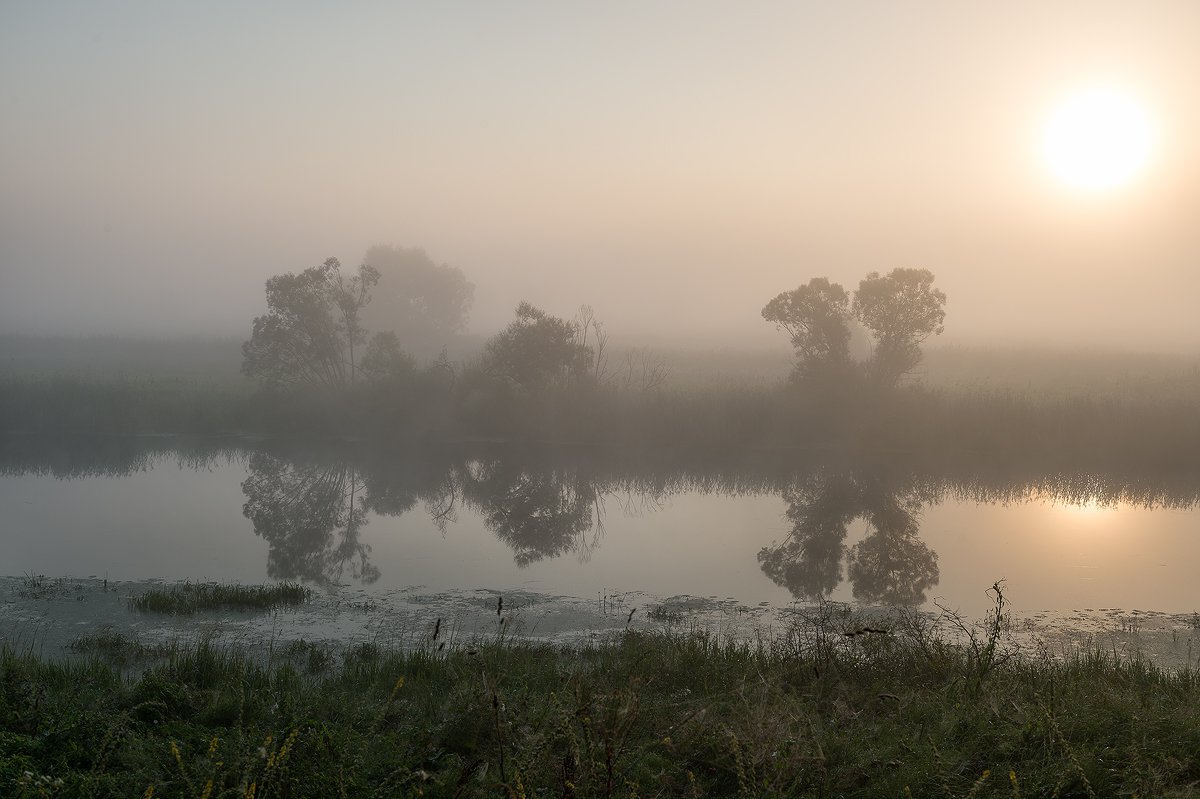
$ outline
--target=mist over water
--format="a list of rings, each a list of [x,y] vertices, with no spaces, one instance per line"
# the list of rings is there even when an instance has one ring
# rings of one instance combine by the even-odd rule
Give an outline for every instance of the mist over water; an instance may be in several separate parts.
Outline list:
[[[708,4],[630,9],[553,6],[341,9],[277,4],[172,7],[122,3],[91,8],[18,3],[0,12],[0,417],[9,570],[92,573],[398,588],[425,579],[456,589],[537,584],[551,593],[633,590],[776,603],[834,600],[928,608],[938,596],[971,605],[994,580],[1006,576],[1033,606],[1155,604],[1185,610],[1174,565],[1196,563],[1185,531],[1195,525],[1195,448],[1200,445],[1200,246],[1192,211],[1200,203],[1199,10],[1194,4],[836,5],[800,3],[750,14]],[[180,547],[194,568],[152,556]]]

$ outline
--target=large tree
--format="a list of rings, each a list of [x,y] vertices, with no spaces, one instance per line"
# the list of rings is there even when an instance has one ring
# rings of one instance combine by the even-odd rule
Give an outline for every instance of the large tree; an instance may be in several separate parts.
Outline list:
[[[791,291],[779,294],[763,308],[762,315],[765,320],[773,323],[789,335],[797,356],[797,370],[802,376],[811,377],[840,370],[850,363],[849,295],[842,286],[820,276]]]
[[[423,249],[379,245],[369,248],[363,261],[379,271],[380,280],[374,301],[365,314],[369,325],[374,329],[395,331],[406,346],[421,345],[440,347],[453,336],[465,330],[474,297],[474,286],[457,267],[436,263]]]
[[[485,362],[492,372],[507,377],[528,390],[551,385],[566,385],[590,374],[593,350],[581,342],[576,324],[551,315],[527,302],[521,302],[516,309],[516,320],[486,343]]]
[[[945,293],[932,287],[934,276],[928,269],[898,268],[883,276],[874,271],[861,281],[853,299],[852,309],[855,316],[871,333],[875,344],[870,370],[881,383],[893,385],[918,364],[922,356],[920,346],[929,336],[943,333]]]
[[[848,374],[851,363],[849,348],[851,319],[857,319],[873,337],[874,349],[866,371],[881,384],[892,386],[915,367],[921,358],[920,346],[928,337],[943,332],[945,294],[932,286],[934,275],[927,269],[896,268],[884,277],[874,271],[861,281],[852,298],[840,285],[822,277],[775,297],[762,309],[763,318],[788,333],[797,354],[797,373],[804,378],[824,377],[837,379]]]
[[[371,290],[379,280],[379,272],[365,264],[350,278],[342,274],[340,261],[331,257],[321,265],[296,274],[289,273],[272,277],[266,283],[267,314],[254,318],[251,338],[243,344],[243,373],[272,385],[306,385],[341,388],[358,380],[357,349],[367,340],[361,312],[370,300]]]

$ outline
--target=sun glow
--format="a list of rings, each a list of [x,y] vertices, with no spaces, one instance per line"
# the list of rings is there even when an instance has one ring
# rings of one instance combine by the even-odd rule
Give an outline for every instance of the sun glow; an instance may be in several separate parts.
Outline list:
[[[1044,140],[1044,155],[1051,170],[1058,179],[1075,188],[1094,190],[1109,189],[1126,183],[1144,169],[1149,159],[1153,140],[1153,132],[1149,119],[1138,104],[1126,95],[1111,90],[1094,90],[1073,96],[1057,109],[1047,127]]]

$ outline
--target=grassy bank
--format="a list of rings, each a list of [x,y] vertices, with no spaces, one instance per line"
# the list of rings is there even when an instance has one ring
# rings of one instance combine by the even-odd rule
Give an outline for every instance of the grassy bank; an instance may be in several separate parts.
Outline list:
[[[723,643],[710,637],[633,634],[577,650],[498,641],[473,647],[442,648],[432,629],[426,646],[412,652],[383,652],[369,645],[338,653],[301,643],[279,648],[268,663],[207,643],[169,650],[138,676],[122,677],[117,640],[88,661],[52,662],[9,651],[0,656],[0,792],[22,796],[507,796],[511,797],[866,796],[1185,796],[1200,779],[1200,681],[1194,673],[1170,674],[1143,663],[1087,653],[1061,660],[1043,657],[1006,658],[993,637],[979,636],[972,645],[953,646],[915,617],[879,632],[827,614],[768,644]]]
[[[792,385],[726,386],[634,392],[593,385],[529,395],[500,384],[473,385],[420,382],[404,386],[363,386],[343,393],[257,391],[244,384],[212,384],[177,381],[92,381],[23,378],[0,380],[0,433],[30,436],[173,434],[204,437],[259,435],[286,438],[358,438],[385,444],[495,440],[537,443],[561,443],[697,454],[792,448],[854,455],[897,454],[940,462],[988,462],[1052,468],[1132,468],[1160,470],[1190,468],[1200,447],[1200,397],[1161,399],[1017,394],[1004,390],[905,387],[892,391],[856,386],[828,393]]]

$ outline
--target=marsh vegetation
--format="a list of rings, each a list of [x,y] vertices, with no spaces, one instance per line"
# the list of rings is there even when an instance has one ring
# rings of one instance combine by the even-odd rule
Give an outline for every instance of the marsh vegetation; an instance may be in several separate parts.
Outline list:
[[[52,663],[8,648],[0,652],[0,708],[4,726],[0,779],[19,795],[158,796],[321,796],[355,794],[478,796],[547,794],[580,797],[643,796],[1040,796],[1185,795],[1200,776],[1193,755],[1200,747],[1200,683],[1192,670],[1173,674],[1142,661],[1088,650],[1057,657],[1031,650],[1018,657],[1003,641],[1003,605],[965,641],[919,615],[895,615],[886,622],[827,608],[798,616],[788,634],[755,642],[725,640],[709,635],[627,633],[611,641],[569,649],[498,639],[445,648],[434,630],[417,650],[389,651],[370,644],[342,650],[297,641],[264,659],[206,640],[158,651],[138,675],[122,671],[121,640],[79,646],[91,659]]]
[[[261,611],[302,604],[309,598],[310,590],[296,583],[279,583],[268,585],[245,586],[236,584],[196,583],[185,583],[150,589],[129,598],[129,605],[132,610],[145,613],[159,613],[173,615],[192,615],[199,612],[224,610],[245,611]]]

